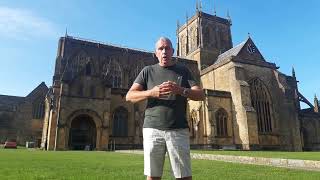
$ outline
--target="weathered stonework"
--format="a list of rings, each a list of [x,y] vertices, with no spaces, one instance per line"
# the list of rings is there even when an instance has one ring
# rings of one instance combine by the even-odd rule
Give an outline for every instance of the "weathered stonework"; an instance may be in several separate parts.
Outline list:
[[[19,145],[25,145],[26,141],[31,141],[35,142],[39,146],[40,146],[42,134],[42,130],[45,110],[44,105],[44,101],[48,88],[45,84],[46,83],[42,83],[33,90],[30,94],[25,97],[21,97],[0,95],[0,143],[4,143],[5,139],[15,139]]]
[[[250,37],[233,48],[230,26],[231,20],[196,11],[198,12],[177,29],[177,57],[173,57],[177,63],[186,66],[204,89],[206,96],[203,102],[189,101],[187,115],[189,126],[191,143],[193,148],[212,148],[253,150],[258,149],[271,149],[295,151],[320,149],[320,116],[317,104],[308,111],[300,109],[299,101],[309,102],[299,93],[295,75],[289,76],[278,71],[278,67],[264,58]],[[5,101],[0,113],[1,120],[0,127],[1,142],[8,135],[17,134],[21,142],[25,142],[30,134],[37,134],[37,140],[42,133],[41,147],[48,150],[96,149],[100,150],[142,148],[142,127],[146,101],[132,104],[125,101],[125,96],[139,72],[146,66],[157,63],[153,53],[133,49],[118,47],[106,44],[73,37],[67,35],[59,40],[52,87],[48,90],[43,88],[44,93],[32,96],[45,98],[45,111],[43,119],[32,119],[33,104],[38,98],[25,98],[31,100],[23,100],[19,98],[13,98],[15,103]],[[19,127],[15,130],[6,127]],[[43,131],[38,131],[41,126]]]

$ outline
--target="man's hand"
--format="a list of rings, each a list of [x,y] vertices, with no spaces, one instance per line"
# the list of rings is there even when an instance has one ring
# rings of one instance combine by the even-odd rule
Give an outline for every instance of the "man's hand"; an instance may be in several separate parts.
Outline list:
[[[158,85],[154,87],[151,89],[150,89],[149,93],[150,91],[150,97],[157,98],[164,98],[168,97],[171,92],[171,90],[165,86],[163,86],[163,82],[161,85]]]
[[[176,82],[168,81],[167,82],[163,82],[160,86],[160,90],[164,92],[168,92],[168,94],[172,93],[173,94],[182,94],[183,88],[175,83]]]

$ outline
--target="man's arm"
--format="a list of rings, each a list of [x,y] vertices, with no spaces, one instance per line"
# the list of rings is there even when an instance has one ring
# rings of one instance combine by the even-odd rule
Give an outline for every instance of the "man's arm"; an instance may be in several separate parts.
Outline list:
[[[131,87],[127,93],[126,97],[126,101],[133,102],[133,103],[141,101],[147,99],[150,95],[150,91],[146,90],[147,91],[143,90],[143,86],[137,83],[134,83]]]
[[[168,82],[164,82],[160,87],[167,91],[171,93],[178,94],[185,97],[195,101],[200,101],[204,100],[204,96],[205,97],[203,89],[200,86],[196,85],[192,86],[189,90],[189,88],[185,88],[180,86],[173,82],[169,81]]]
[[[163,90],[160,86],[156,86],[149,90],[143,90],[143,86],[137,83],[134,83],[129,90],[126,96],[126,101],[128,101],[134,103],[144,100],[148,98],[157,98],[168,95],[169,91],[168,93],[164,88]]]
[[[181,95],[186,97],[192,100],[196,101],[200,101],[204,100],[205,97],[203,89],[199,86],[195,85],[197,86],[192,86],[191,88],[186,90],[186,94],[183,94],[183,90],[181,94]]]

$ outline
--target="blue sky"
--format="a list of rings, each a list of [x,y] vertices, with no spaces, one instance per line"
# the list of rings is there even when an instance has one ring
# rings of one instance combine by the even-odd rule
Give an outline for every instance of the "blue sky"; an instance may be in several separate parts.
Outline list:
[[[86,0],[0,0],[0,52],[1,56],[0,85],[0,94],[20,96],[25,96],[43,81],[49,86],[51,85],[57,48],[58,38],[64,35],[67,27],[69,35],[128,47],[148,50],[152,51],[156,40],[160,36],[166,36],[172,39],[175,45],[176,37],[175,33],[177,20],[185,22],[186,13],[190,16],[195,13],[196,0],[163,0],[159,1],[143,0],[108,0],[102,1]],[[320,97],[320,79],[318,78],[320,61],[319,47],[320,37],[320,1],[314,0],[303,1],[295,0],[270,0],[266,1],[248,0],[202,0],[203,11],[212,14],[215,8],[218,16],[225,18],[228,10],[232,19],[232,34],[234,46],[245,40],[249,34],[267,61],[276,63],[280,67],[280,71],[290,76],[292,67],[294,65],[299,85],[299,91],[313,103],[313,98],[316,93]]]

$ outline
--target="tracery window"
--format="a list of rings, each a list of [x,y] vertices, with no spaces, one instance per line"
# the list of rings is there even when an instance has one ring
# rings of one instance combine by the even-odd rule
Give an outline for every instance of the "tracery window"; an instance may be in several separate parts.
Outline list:
[[[33,115],[33,119],[42,119],[44,116],[45,108],[44,101],[35,101],[37,102],[33,103],[32,113]]]
[[[227,111],[222,108],[220,108],[215,114],[216,123],[217,131],[217,136],[228,136],[228,124],[227,126],[228,120],[228,116]]]
[[[256,111],[257,115],[257,119],[258,131],[260,133],[265,133],[272,132],[272,122],[271,111],[272,113],[271,105],[271,101],[266,87],[262,82],[262,81],[257,78],[252,80],[249,84],[250,84],[250,88],[251,98],[252,105]]]
[[[138,61],[136,65],[132,70],[130,74],[129,81],[129,86],[130,88],[133,83],[135,79],[144,67],[144,63],[142,61]]]
[[[114,112],[113,116],[112,135],[115,136],[121,137],[128,136],[128,111],[123,107],[118,107]]]
[[[86,64],[86,74],[87,76],[91,76],[92,73],[91,64],[90,62]]]
[[[180,48],[181,46],[180,52],[180,56],[184,57],[186,54],[186,49],[185,45],[186,43],[186,39],[184,35],[183,35],[179,38],[181,39],[181,43]]]
[[[110,81],[110,85],[114,88],[121,88],[122,86],[122,70],[119,63],[115,61],[117,60],[113,58],[106,60],[106,62],[103,67],[103,75],[108,79],[106,80]]]
[[[88,57],[88,55],[83,51],[81,51],[72,59],[69,60],[71,61],[67,63],[70,63],[69,67],[69,71],[71,71],[73,75],[76,75],[77,74],[85,68],[87,64],[91,64],[89,63],[90,61],[90,57]],[[91,74],[91,70],[90,68],[90,72]]]

